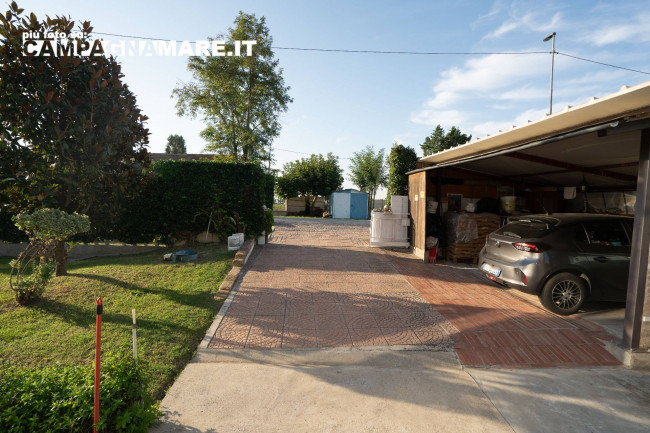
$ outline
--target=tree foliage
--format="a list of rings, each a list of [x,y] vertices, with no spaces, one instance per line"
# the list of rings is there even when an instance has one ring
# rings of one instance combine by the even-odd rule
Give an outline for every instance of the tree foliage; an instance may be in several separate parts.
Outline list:
[[[388,179],[386,171],[386,166],[384,158],[384,148],[375,152],[373,146],[367,146],[361,151],[353,153],[350,166],[351,174],[350,179],[360,190],[369,193],[369,199],[368,206],[370,215],[378,187],[386,186]]]
[[[75,214],[68,214],[57,209],[42,208],[30,214],[20,214],[14,218],[17,227],[26,232],[30,239],[46,242],[53,242],[59,240],[63,241],[75,234],[90,231],[90,222],[88,217],[84,215]]]
[[[184,138],[180,135],[174,134],[170,134],[167,139],[167,144],[165,148],[165,154],[186,154],[187,152]]]
[[[22,32],[60,32],[70,35],[76,23],[65,17],[38,19],[33,13],[28,16],[13,2],[6,14],[0,16],[0,171],[0,201],[14,212],[28,211],[44,207],[58,208],[68,212],[79,212],[89,215],[95,227],[108,227],[119,212],[120,199],[136,189],[143,169],[148,163],[148,131],[144,126],[146,118],[137,106],[135,96],[122,81],[121,67],[113,57],[95,56],[23,56]],[[83,22],[78,29],[88,35],[93,30],[89,22]]]
[[[42,295],[48,282],[56,270],[56,275],[65,275],[67,257],[64,242],[67,238],[78,233],[87,232],[90,228],[90,222],[87,216],[76,214],[68,214],[57,209],[42,208],[30,214],[25,213],[17,215],[14,219],[17,227],[26,232],[30,239],[28,246],[16,259],[11,261],[10,288],[15,292],[17,301],[22,304],[26,303]]]
[[[343,181],[342,169],[339,167],[338,158],[329,152],[324,158],[321,154],[312,154],[309,158],[305,158],[284,164],[282,176],[277,179],[277,187],[278,195],[283,198],[288,198],[300,196],[304,198],[306,207],[313,216],[314,212],[314,205],[318,196],[328,197],[334,192],[341,188]]]
[[[446,134],[444,130],[440,125],[437,125],[435,129],[430,136],[425,138],[424,142],[420,146],[423,152],[423,155],[426,156],[469,142],[472,136],[464,134],[456,126],[452,126]]]
[[[246,55],[223,57],[210,56],[204,57],[194,56],[189,58],[188,67],[195,81],[175,89],[172,94],[178,98],[177,107],[179,115],[189,115],[194,117],[201,112],[207,127],[200,134],[208,142],[206,149],[233,157],[235,161],[266,161],[271,159],[271,143],[280,133],[279,115],[287,110],[287,106],[293,100],[288,96],[289,87],[285,86],[281,68],[272,50],[272,39],[264,18],[240,12],[226,35],[221,35],[216,38],[225,41],[226,51],[234,51],[234,41],[255,40],[251,56]]]
[[[408,177],[406,173],[416,168],[418,157],[414,149],[395,142],[388,157],[389,167],[389,173],[386,203],[390,206],[390,195],[408,195]]]

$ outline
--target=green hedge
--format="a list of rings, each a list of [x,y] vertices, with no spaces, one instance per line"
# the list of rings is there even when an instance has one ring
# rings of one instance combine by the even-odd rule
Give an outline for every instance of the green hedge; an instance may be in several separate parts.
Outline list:
[[[270,173],[265,173],[264,194],[264,204],[267,208],[272,209],[274,203],[275,181],[275,176]]]
[[[91,432],[93,424],[94,367],[65,366],[57,365],[45,368],[16,368],[0,362],[0,431],[8,433],[29,432]],[[105,432],[146,432],[148,428],[160,415],[156,405],[151,397],[145,393],[147,379],[140,364],[137,369],[132,357],[107,355],[102,361],[101,372],[100,403],[100,420],[98,431]]]
[[[138,197],[128,203],[117,232],[119,239],[126,242],[149,242],[155,238],[166,241],[172,238],[181,239],[184,235],[206,231],[211,213],[213,223],[209,230],[223,237],[243,229],[247,235],[259,235],[264,229],[264,220],[263,205],[266,201],[268,177],[258,164],[227,163],[212,161],[180,161],[164,160],[153,163],[151,175],[146,179],[141,192]]]

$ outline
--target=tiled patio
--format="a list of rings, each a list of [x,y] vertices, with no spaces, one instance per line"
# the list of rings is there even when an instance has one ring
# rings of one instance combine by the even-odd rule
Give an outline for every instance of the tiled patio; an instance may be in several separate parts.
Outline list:
[[[345,226],[321,225],[306,228],[304,224],[279,226],[269,245],[261,248],[251,269],[246,273],[237,293],[208,347],[215,348],[253,348],[258,349],[412,345],[438,345],[446,349],[452,341],[449,335],[455,330],[395,269],[391,257],[378,251],[367,248],[368,228],[363,226]]]
[[[579,318],[558,317],[507,293],[486,280],[474,270],[422,263],[408,254],[368,248],[368,227],[324,223],[283,222],[277,228],[270,244],[261,248],[210,343],[209,348],[293,349],[300,348],[422,345],[446,349],[453,346],[462,364],[472,366],[518,367],[597,366],[620,365],[602,345],[612,337],[595,324]]]

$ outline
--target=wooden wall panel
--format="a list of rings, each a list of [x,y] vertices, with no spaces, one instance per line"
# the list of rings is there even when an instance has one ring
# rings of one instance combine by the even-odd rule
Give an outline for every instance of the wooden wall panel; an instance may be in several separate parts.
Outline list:
[[[424,258],[425,250],[426,224],[426,199],[427,195],[426,186],[426,172],[419,172],[409,176],[409,199],[411,219],[412,223],[411,227],[412,231],[411,241],[414,249],[414,253],[419,257]]]

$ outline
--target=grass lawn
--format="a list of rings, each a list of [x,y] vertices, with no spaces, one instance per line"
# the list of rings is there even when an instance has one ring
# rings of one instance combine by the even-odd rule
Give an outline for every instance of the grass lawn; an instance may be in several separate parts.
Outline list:
[[[273,210],[284,211],[285,209],[285,204],[283,203],[277,204],[279,203],[274,203],[273,206]]]
[[[186,363],[190,360],[221,305],[213,296],[230,268],[234,252],[227,252],[225,245],[195,247],[200,254],[198,261],[187,263],[162,262],[160,253],[90,259],[68,263],[68,276],[54,278],[42,299],[26,307],[18,305],[9,286],[9,258],[0,257],[0,359],[15,365],[34,366],[51,365],[56,362],[64,364],[90,364],[94,356],[95,322],[95,303],[98,296],[103,298],[102,352],[132,352],[131,309],[135,308],[137,317],[138,354],[150,364],[152,375],[151,393],[159,400]]]

